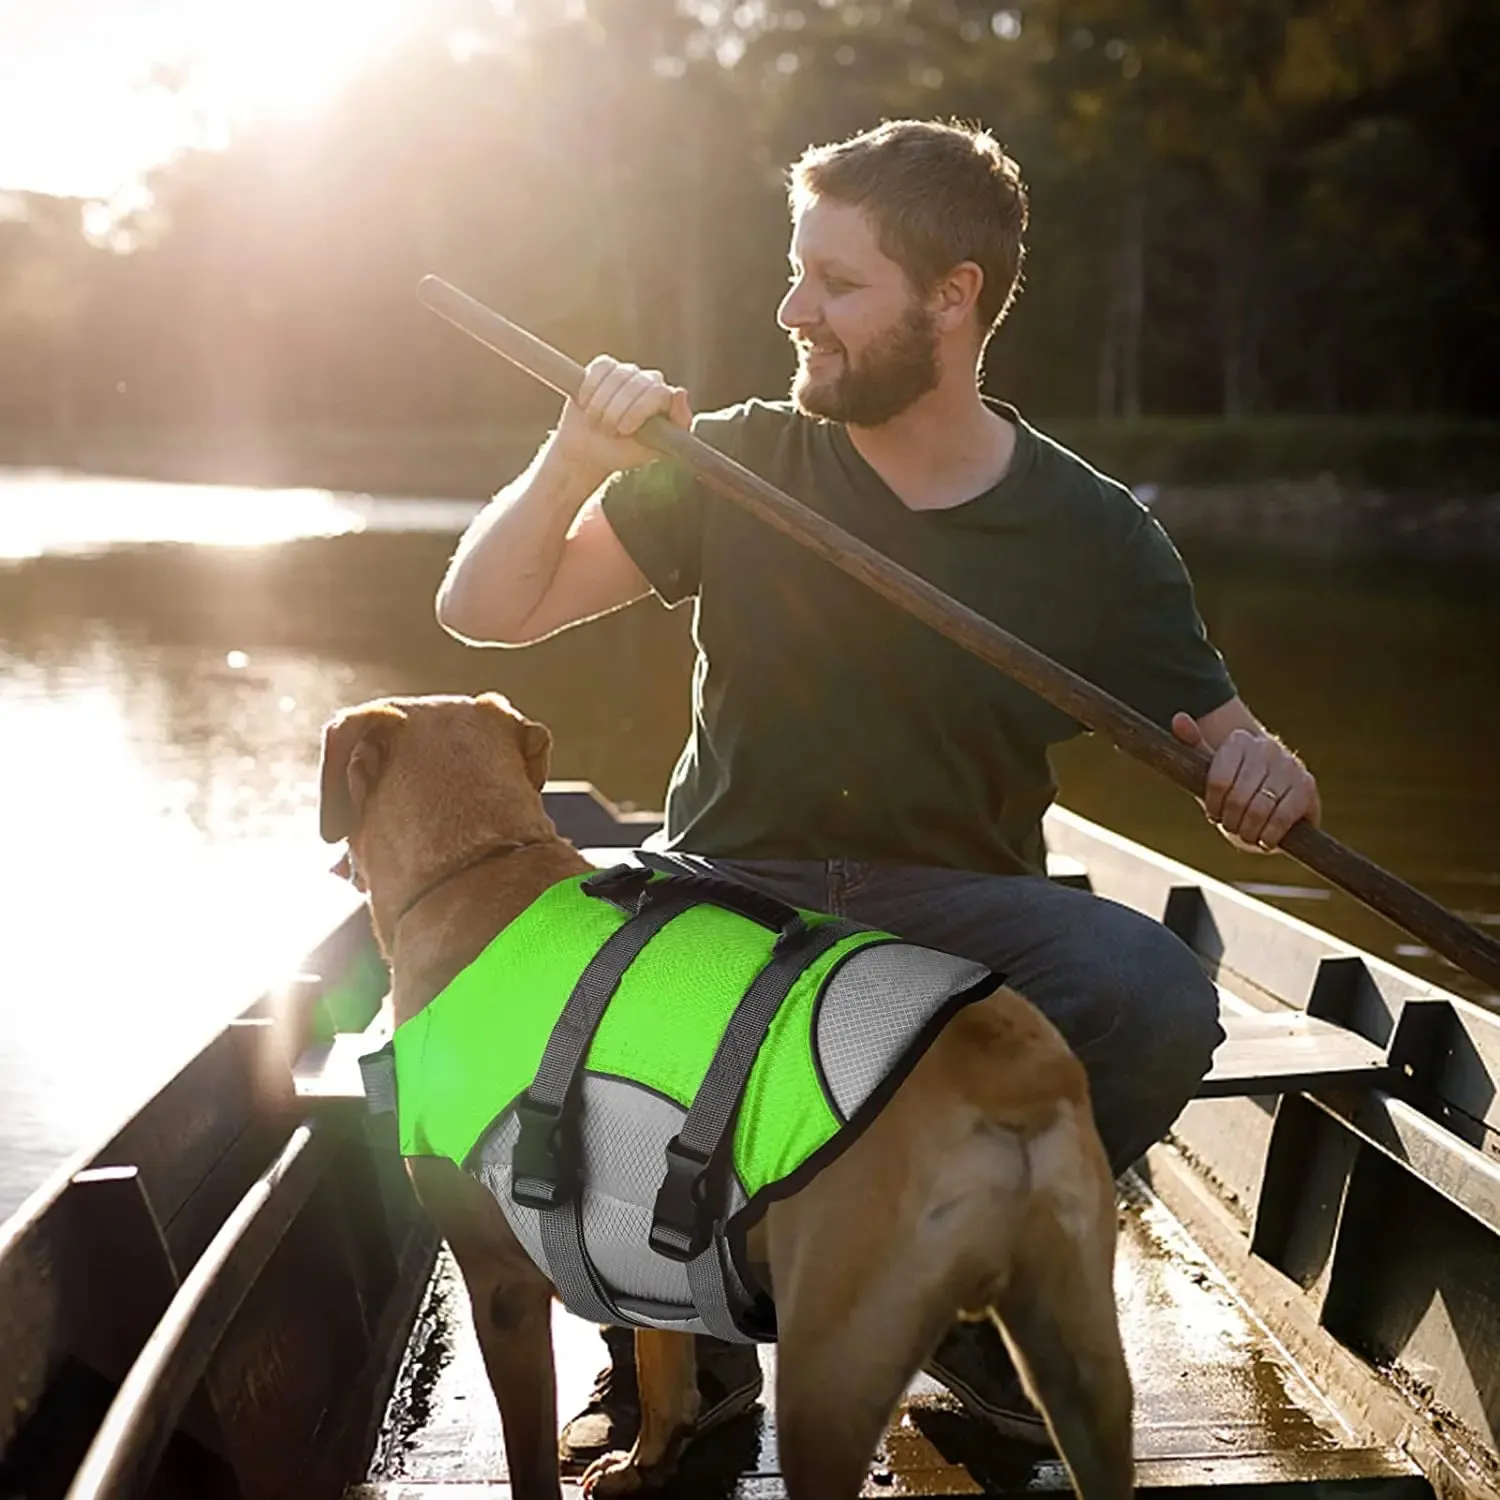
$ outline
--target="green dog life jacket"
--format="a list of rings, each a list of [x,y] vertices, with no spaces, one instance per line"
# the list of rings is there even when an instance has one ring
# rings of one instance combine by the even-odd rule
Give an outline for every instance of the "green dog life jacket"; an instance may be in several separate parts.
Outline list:
[[[490,1189],[520,1241],[571,1311],[595,1321],[705,1333],[745,1343],[775,1338],[774,1310],[745,1267],[744,1234],[773,1200],[799,1190],[867,1125],[957,1008],[991,993],[1001,978],[986,967],[832,917],[793,909],[725,879],[623,866],[558,882],[501,931],[478,958],[393,1036],[401,1154],[448,1157]]]

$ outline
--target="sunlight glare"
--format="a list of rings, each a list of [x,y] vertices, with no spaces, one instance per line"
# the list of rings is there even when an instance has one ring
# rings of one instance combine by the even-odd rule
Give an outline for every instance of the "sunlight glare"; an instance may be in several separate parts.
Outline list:
[[[26,1137],[68,1149],[83,1143],[165,1079],[225,1020],[294,970],[304,953],[354,905],[350,886],[330,875],[314,812],[316,721],[290,723],[276,705],[283,696],[312,697],[323,669],[288,657],[265,662],[257,680],[126,683],[113,646],[102,641],[80,660],[42,670],[0,653],[0,730],[9,778],[27,792],[5,805],[6,833],[28,857],[0,865],[0,902],[15,924],[0,985],[7,998],[7,1052],[0,1055],[0,1087],[6,1066],[25,1069],[25,1084],[1,1088]],[[179,751],[162,744],[163,726],[179,727],[198,712],[225,740]],[[263,749],[249,768],[229,753],[241,733]],[[274,713],[282,738],[272,744],[258,727]]]
[[[409,31],[418,10],[417,0],[220,0],[216,5],[195,4],[184,13],[184,42],[181,60],[193,97],[212,114],[235,121],[271,115],[300,115],[324,106],[357,73],[387,51]]]
[[[0,187],[107,200],[185,150],[223,150],[236,128],[266,117],[304,116],[332,102],[345,85],[415,32],[422,15],[422,0],[89,0],[53,0],[32,8],[31,31],[0,45]],[[96,212],[90,231],[109,244],[112,225]]]

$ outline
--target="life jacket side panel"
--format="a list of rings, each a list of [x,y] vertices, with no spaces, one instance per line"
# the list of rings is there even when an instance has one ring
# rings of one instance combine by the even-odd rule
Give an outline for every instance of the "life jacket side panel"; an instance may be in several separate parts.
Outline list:
[[[854,954],[823,990],[814,1019],[815,1056],[826,1097],[833,1102],[839,1129],[783,1176],[759,1189],[750,1202],[727,1222],[726,1233],[744,1275],[744,1237],[773,1202],[797,1193],[854,1143],[904,1082],[958,1010],[992,995],[1004,978],[980,964],[903,943],[868,946]],[[889,993],[879,981],[899,976],[906,988]]]
[[[462,1165],[479,1137],[533,1080],[551,1032],[580,975],[605,941],[629,919],[614,905],[580,893],[581,875],[552,885],[499,934],[475,962],[464,969],[429,1006],[396,1029],[394,1040],[401,1153],[405,1156],[444,1156]],[[524,1004],[511,1003],[513,997],[527,997]]]

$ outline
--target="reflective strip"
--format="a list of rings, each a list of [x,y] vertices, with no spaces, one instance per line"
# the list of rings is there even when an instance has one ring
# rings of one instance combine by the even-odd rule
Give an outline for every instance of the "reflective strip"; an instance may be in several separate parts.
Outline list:
[[[388,1043],[373,1053],[363,1055],[358,1059],[367,1109],[373,1115],[393,1113],[397,1110],[396,1066],[393,1041]]]

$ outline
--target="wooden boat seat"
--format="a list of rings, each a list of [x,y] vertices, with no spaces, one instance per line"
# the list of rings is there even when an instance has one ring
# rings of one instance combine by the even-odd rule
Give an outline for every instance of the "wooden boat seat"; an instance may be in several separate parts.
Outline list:
[[[1369,1087],[1381,1083],[1389,1068],[1384,1050],[1352,1031],[1293,1010],[1271,1013],[1248,1010],[1228,996],[1221,1005],[1221,1021],[1228,1036],[1216,1052],[1212,1069],[1199,1088],[1197,1098],[1271,1095],[1333,1087]],[[390,1036],[386,1018],[379,1016],[364,1033],[341,1033],[304,1051],[293,1067],[296,1096],[309,1102],[361,1101],[364,1097],[358,1058],[383,1046]]]
[[[1220,1019],[1227,1034],[1196,1097],[1266,1096],[1329,1087],[1369,1087],[1382,1082],[1389,1068],[1384,1050],[1351,1030],[1294,1010],[1261,1011],[1220,987]],[[572,820],[568,825],[584,857],[602,869],[631,858],[631,850],[660,826],[656,820],[618,813],[581,785],[566,784],[548,789],[549,810]],[[357,1057],[383,1045],[388,1038],[379,1015],[366,1034],[342,1034],[308,1049],[294,1064],[297,1095],[310,1101],[360,1100],[363,1096]],[[1091,886],[1086,866],[1074,857],[1054,852],[1048,855],[1049,879],[1085,890]],[[615,839],[594,845],[583,839]]]
[[[1236,1013],[1221,1009],[1221,1020],[1227,1035],[1214,1056],[1212,1069],[1199,1088],[1197,1098],[1266,1095],[1314,1090],[1325,1087],[1371,1087],[1379,1084],[1387,1074],[1388,1064],[1384,1050],[1352,1031],[1298,1011]]]
[[[1086,866],[1080,861],[1066,854],[1048,853],[1047,858],[1047,877],[1055,883],[1083,890],[1091,890],[1091,884]],[[619,862],[630,851],[626,846],[605,844],[580,848],[580,853],[598,867],[606,868]]]

